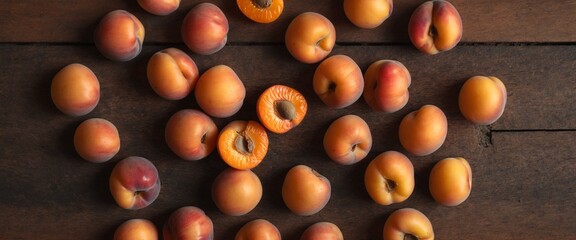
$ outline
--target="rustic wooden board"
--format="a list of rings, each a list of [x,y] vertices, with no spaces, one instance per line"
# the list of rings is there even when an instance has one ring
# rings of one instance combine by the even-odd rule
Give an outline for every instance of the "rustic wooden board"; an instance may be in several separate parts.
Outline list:
[[[316,66],[299,63],[289,56],[283,45],[229,46],[213,56],[193,56],[201,71],[218,64],[229,64],[246,84],[247,97],[242,111],[232,118],[215,119],[220,128],[233,119],[256,119],[255,104],[258,94],[272,84],[282,83],[299,89],[309,100],[309,113],[302,125],[285,135],[269,134],[271,147],[265,161],[254,170],[263,182],[265,194],[255,211],[241,217],[229,217],[219,212],[209,196],[212,180],[226,167],[216,153],[198,162],[185,162],[170,152],[163,139],[163,128],[171,114],[182,108],[197,108],[192,97],[176,102],[163,100],[150,89],[145,77],[145,64],[152,53],[169,45],[146,46],[141,56],[127,63],[115,63],[103,58],[93,46],[1,44],[0,49],[1,74],[0,79],[0,101],[3,107],[0,116],[0,180],[0,209],[0,239],[97,239],[110,238],[119,223],[131,218],[149,218],[160,228],[172,210],[190,204],[203,208],[213,220],[217,239],[230,239],[245,221],[263,217],[277,225],[285,239],[296,239],[308,225],[318,221],[331,221],[339,225],[347,239],[379,239],[384,221],[393,210],[403,207],[415,207],[427,214],[433,222],[439,239],[505,239],[563,237],[568,239],[576,237],[574,215],[568,214],[574,207],[576,175],[573,160],[576,135],[573,117],[575,93],[573,86],[574,46],[464,46],[434,57],[424,56],[409,46],[338,46],[333,53],[350,55],[364,70],[373,61],[384,58],[399,59],[412,71],[411,100],[405,108],[393,115],[372,112],[361,99],[347,109],[331,110],[325,107],[311,90],[311,80]],[[446,111],[449,121],[449,133],[446,143],[438,152],[426,157],[410,157],[416,169],[416,190],[409,200],[401,204],[384,207],[373,203],[364,190],[362,179],[367,160],[352,166],[339,166],[328,160],[320,144],[323,134],[331,121],[342,115],[352,113],[362,116],[371,127],[375,143],[368,160],[387,150],[402,150],[397,139],[397,127],[402,116],[424,104],[437,104]],[[135,211],[123,210],[116,206],[108,190],[108,177],[116,161],[131,155],[146,156],[158,166],[163,185],[160,197],[150,207]],[[102,99],[95,111],[84,117],[72,118],[59,113],[50,100],[49,89],[51,78],[61,67],[73,62],[80,62],[92,68],[101,81]],[[457,94],[462,82],[471,75],[484,73],[501,76],[509,88],[509,106],[500,121],[489,127],[473,126],[460,116],[456,105]],[[330,179],[333,187],[332,199],[323,211],[310,217],[299,217],[290,213],[283,203],[279,191],[284,175],[291,166],[303,163],[311,166]],[[434,203],[427,190],[427,176],[435,161],[451,156],[462,156],[470,160],[475,178],[472,196],[463,205],[453,208],[441,207]],[[122,149],[112,161],[102,164],[87,163],[78,157],[72,145],[73,130],[84,118],[103,117],[115,123],[121,133]]]
[[[100,18],[110,11],[117,9],[124,9],[132,12],[141,19],[147,31],[146,41],[155,43],[162,42],[181,42],[180,27],[182,19],[190,8],[201,1],[183,1],[178,11],[170,15],[161,17],[149,14],[140,8],[135,1],[117,1],[111,0],[97,1],[83,0],[63,3],[58,1],[7,0],[2,2],[0,9],[0,42],[92,42],[93,30]],[[573,25],[576,2],[569,0],[550,1],[522,0],[477,0],[473,1],[453,0],[453,4],[459,9],[463,20],[464,29],[463,42],[573,42],[576,37],[576,30]],[[343,13],[342,0],[295,1],[286,1],[285,10],[279,19],[271,24],[257,24],[244,17],[236,5],[235,1],[216,0],[212,1],[223,9],[230,23],[229,42],[282,42],[286,27],[295,16],[304,11],[313,11],[321,13],[333,21],[337,29],[337,42],[408,43],[407,25],[412,12],[423,0],[394,1],[394,14],[380,27],[370,30],[361,30],[350,23]]]

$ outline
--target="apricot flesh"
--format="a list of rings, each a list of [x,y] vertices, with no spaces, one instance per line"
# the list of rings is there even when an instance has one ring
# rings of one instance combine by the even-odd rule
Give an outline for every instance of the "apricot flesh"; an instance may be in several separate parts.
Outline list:
[[[295,89],[284,85],[273,85],[264,91],[259,97],[257,101],[257,114],[260,121],[269,131],[280,134],[286,133],[300,124],[306,115],[308,105],[306,100],[302,94]]]
[[[221,131],[218,138],[218,150],[223,160],[231,167],[242,170],[247,169],[251,169],[259,165],[264,158],[268,150],[269,140],[265,128],[256,121],[249,121],[235,120],[226,125]]]
[[[74,63],[66,66],[59,71],[53,78],[51,84],[51,97],[55,106],[63,113],[70,116],[82,116],[91,112],[97,105],[100,99],[100,85],[96,76],[92,70],[84,65],[78,63]]]
[[[461,88],[459,95],[459,107],[461,112],[464,117],[475,124],[484,125],[488,125],[497,121],[503,114],[507,100],[507,95],[506,88],[503,82],[496,77],[490,76],[474,76],[467,80]]]
[[[214,181],[212,188],[212,197],[219,210],[228,215],[233,216],[239,216],[247,214],[255,208],[261,200],[263,191],[261,183],[257,175],[250,170],[240,170],[232,168],[227,168],[218,175]]]
[[[460,204],[466,200],[470,194],[472,186],[472,173],[470,165],[466,159],[460,157],[456,158],[445,158],[434,165],[429,177],[429,189],[432,196],[437,203],[447,206],[455,206]]]
[[[100,163],[108,161],[118,153],[120,149],[120,139],[118,131],[114,124],[105,119],[99,118],[93,118],[83,121],[77,128],[74,135],[74,146],[79,155],[84,159],[90,162]]]

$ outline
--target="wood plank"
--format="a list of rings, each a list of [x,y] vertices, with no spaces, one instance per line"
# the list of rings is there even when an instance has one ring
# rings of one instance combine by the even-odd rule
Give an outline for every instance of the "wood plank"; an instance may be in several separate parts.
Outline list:
[[[183,18],[187,12],[198,1],[183,1],[179,10],[170,15],[161,17],[149,14],[139,7],[135,1],[93,1],[85,0],[62,3],[55,1],[9,0],[3,2],[0,11],[0,42],[51,42],[68,43],[72,42],[91,43],[94,28],[102,16],[115,9],[124,9],[134,13],[146,27],[146,43],[181,43],[181,39],[179,29]],[[520,0],[501,1],[497,0],[483,0],[470,1],[456,0],[452,3],[459,9],[463,20],[464,29],[463,42],[576,42],[576,29],[571,25],[576,8],[576,2],[569,0],[552,1]],[[305,11],[313,11],[321,13],[333,21],[337,29],[337,41],[341,43],[359,42],[368,43],[408,43],[407,25],[412,12],[423,0],[394,1],[394,14],[382,25],[376,29],[366,30],[359,29],[350,23],[344,14],[341,1],[324,0],[293,3],[286,2],[284,12],[278,20],[271,24],[257,24],[247,19],[238,9],[234,1],[217,0],[213,2],[222,8],[230,22],[229,43],[250,43],[283,42],[284,32],[290,21],[298,14]]]
[[[201,71],[218,64],[227,64],[237,72],[247,88],[247,97],[241,112],[232,118],[214,120],[220,128],[233,119],[257,119],[254,106],[259,93],[272,84],[286,84],[299,89],[309,101],[309,113],[302,125],[287,134],[269,134],[271,146],[265,161],[254,170],[263,182],[265,195],[255,211],[241,217],[230,217],[220,213],[210,199],[210,186],[216,175],[226,167],[216,153],[201,161],[189,162],[178,159],[164,143],[163,128],[171,114],[182,108],[197,108],[192,97],[176,102],[164,100],[155,95],[146,82],[145,69],[147,58],[165,46],[147,46],[141,56],[131,62],[117,63],[106,60],[91,46],[22,45],[2,44],[0,48],[1,75],[0,80],[0,147],[0,192],[0,239],[77,239],[79,235],[86,239],[111,238],[115,228],[124,220],[137,217],[152,219],[159,228],[172,211],[181,206],[194,205],[203,208],[215,222],[217,238],[230,239],[243,223],[256,218],[266,218],[278,226],[285,239],[296,239],[308,225],[318,221],[331,221],[339,225],[347,238],[374,239],[380,236],[383,223],[392,211],[401,207],[416,207],[428,215],[434,224],[439,239],[497,239],[565,237],[574,238],[575,216],[567,213],[574,208],[575,178],[574,157],[575,132],[490,132],[489,127],[477,127],[465,121],[459,114],[455,100],[461,83],[472,74],[487,73],[501,76],[510,88],[509,107],[502,119],[491,127],[500,130],[521,130],[540,129],[575,130],[573,118],[575,92],[573,88],[574,46],[465,46],[435,57],[424,56],[408,46],[338,46],[333,54],[349,54],[364,70],[371,62],[384,58],[396,59],[405,63],[412,73],[411,100],[405,108],[393,115],[372,112],[362,99],[347,109],[331,110],[324,106],[311,90],[311,81],[316,65],[301,64],[289,56],[283,46],[230,46],[212,56],[193,56]],[[371,127],[375,144],[367,160],[386,150],[403,151],[397,139],[397,129],[401,116],[427,103],[435,104],[445,110],[450,123],[447,141],[439,151],[427,157],[410,157],[416,170],[417,189],[407,202],[387,207],[379,206],[371,201],[363,187],[363,172],[369,161],[365,160],[353,166],[338,166],[328,160],[320,143],[327,125],[339,116],[352,113],[363,117]],[[131,155],[146,156],[158,166],[163,184],[161,195],[151,207],[136,211],[123,210],[115,205],[107,187],[110,171],[118,160]],[[92,68],[101,81],[102,99],[97,108],[86,117],[71,118],[59,113],[50,100],[49,88],[51,79],[60,68],[72,62],[80,62]],[[330,178],[334,190],[331,200],[324,210],[313,216],[304,218],[291,214],[283,204],[279,190],[285,173],[292,166],[302,162]],[[427,188],[427,176],[434,162],[449,156],[461,156],[470,159],[476,178],[473,192],[467,203],[455,208],[438,207],[430,197]],[[71,141],[76,125],[88,117],[103,117],[115,123],[121,133],[122,149],[112,161],[101,164],[90,164],[80,159],[75,152]],[[549,104],[531,107],[538,100]]]

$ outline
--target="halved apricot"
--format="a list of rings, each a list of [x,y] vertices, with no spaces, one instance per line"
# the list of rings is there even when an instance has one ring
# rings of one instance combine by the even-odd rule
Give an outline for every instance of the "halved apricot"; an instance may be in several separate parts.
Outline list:
[[[265,90],[260,96],[257,102],[257,114],[262,124],[269,130],[275,133],[281,134],[287,132],[301,123],[307,112],[307,101],[301,93],[290,87],[283,85],[274,85]]]
[[[259,23],[269,23],[274,21],[279,18],[283,10],[284,6],[284,0],[237,0],[237,4],[242,13],[247,17],[252,20]]]
[[[221,157],[230,167],[241,170],[252,169],[261,163],[267,152],[269,143],[267,134],[265,128],[259,123],[255,121],[251,121],[235,120],[226,125],[220,132],[218,140],[218,150]]]

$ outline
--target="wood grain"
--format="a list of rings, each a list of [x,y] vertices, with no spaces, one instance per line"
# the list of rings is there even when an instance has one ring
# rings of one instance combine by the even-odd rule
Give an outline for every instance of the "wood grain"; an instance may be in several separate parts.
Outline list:
[[[255,104],[258,94],[272,84],[287,84],[300,90],[309,101],[309,113],[302,125],[285,135],[269,134],[271,147],[265,161],[254,170],[263,182],[265,195],[255,211],[241,217],[228,217],[219,212],[210,198],[210,186],[216,175],[226,167],[216,153],[198,162],[183,162],[170,151],[163,140],[163,130],[168,117],[181,108],[198,108],[192,97],[176,102],[163,100],[150,89],[145,77],[146,59],[165,46],[147,46],[141,56],[131,62],[117,63],[106,60],[91,46],[0,45],[0,60],[4,74],[0,76],[0,100],[2,104],[0,150],[0,185],[0,197],[0,219],[7,220],[0,227],[1,239],[41,239],[109,239],[117,225],[130,218],[149,218],[160,228],[170,212],[181,206],[192,205],[203,208],[214,221],[217,239],[230,239],[244,223],[255,218],[266,218],[278,226],[285,239],[297,239],[307,226],[317,221],[331,221],[339,225],[348,239],[373,239],[379,236],[386,217],[394,210],[403,207],[416,207],[432,218],[438,238],[501,239],[557,237],[574,238],[575,217],[565,213],[574,207],[575,168],[572,164],[576,131],[532,131],[537,130],[571,130],[575,128],[573,118],[575,93],[571,71],[574,61],[575,46],[464,46],[447,53],[430,58],[407,46],[338,46],[333,53],[350,55],[364,70],[373,61],[383,58],[397,59],[405,63],[412,73],[411,100],[405,108],[393,115],[372,112],[362,99],[347,109],[331,110],[323,105],[311,90],[311,80],[316,66],[298,63],[288,55],[283,46],[274,45],[252,46],[230,46],[213,56],[203,57],[192,55],[201,71],[217,64],[229,64],[246,84],[247,96],[244,106],[238,115],[228,119],[215,119],[220,128],[233,119],[256,119]],[[443,147],[431,156],[411,158],[416,170],[417,186],[415,192],[406,203],[384,207],[373,203],[364,190],[362,173],[370,160],[365,160],[353,166],[338,166],[328,160],[320,143],[329,123],[341,115],[352,113],[363,117],[371,127],[375,145],[367,159],[387,150],[403,151],[397,139],[397,127],[402,116],[428,102],[445,110],[449,120],[449,135]],[[131,155],[146,156],[158,166],[163,185],[160,197],[151,207],[136,211],[123,210],[115,205],[107,187],[110,171],[118,160]],[[102,99],[95,111],[84,117],[73,118],[62,115],[52,104],[49,93],[50,80],[61,67],[73,62],[80,62],[92,68],[101,82]],[[501,76],[509,87],[509,105],[503,117],[491,127],[473,126],[459,115],[456,101],[459,88],[465,79],[476,73],[488,73]],[[291,166],[304,163],[330,178],[334,190],[329,204],[318,214],[306,218],[292,215],[283,204],[279,190],[285,173]],[[445,208],[434,203],[427,190],[427,176],[434,162],[449,156],[461,156],[470,159],[475,178],[473,192],[469,200],[459,207]],[[112,161],[102,164],[92,164],[79,159],[71,142],[75,127],[85,118],[102,117],[114,122],[121,133],[122,149]]]
[[[139,7],[135,1],[120,1],[108,0],[98,1],[82,0],[63,3],[57,1],[5,0],[0,8],[0,42],[18,42],[91,43],[94,29],[100,18],[110,11],[117,9],[125,9],[135,14],[143,23],[146,29],[146,43],[181,43],[180,28],[181,22],[188,10],[201,1],[184,1],[176,12],[167,16],[157,16],[149,14]],[[472,1],[454,0],[452,2],[460,12],[464,28],[463,42],[573,42],[576,37],[576,29],[573,25],[573,16],[576,11],[576,2],[569,0],[550,1],[524,0],[476,0]],[[341,1],[329,0],[286,2],[284,11],[278,20],[270,24],[256,24],[241,14],[234,1],[217,0],[211,1],[223,9],[230,23],[229,43],[252,43],[283,42],[284,31],[292,19],[301,12],[310,11],[318,12],[331,19],[337,27],[337,41],[344,43],[408,43],[407,25],[413,10],[424,1],[420,0],[394,1],[393,15],[376,29],[362,30],[351,24],[344,14]]]

